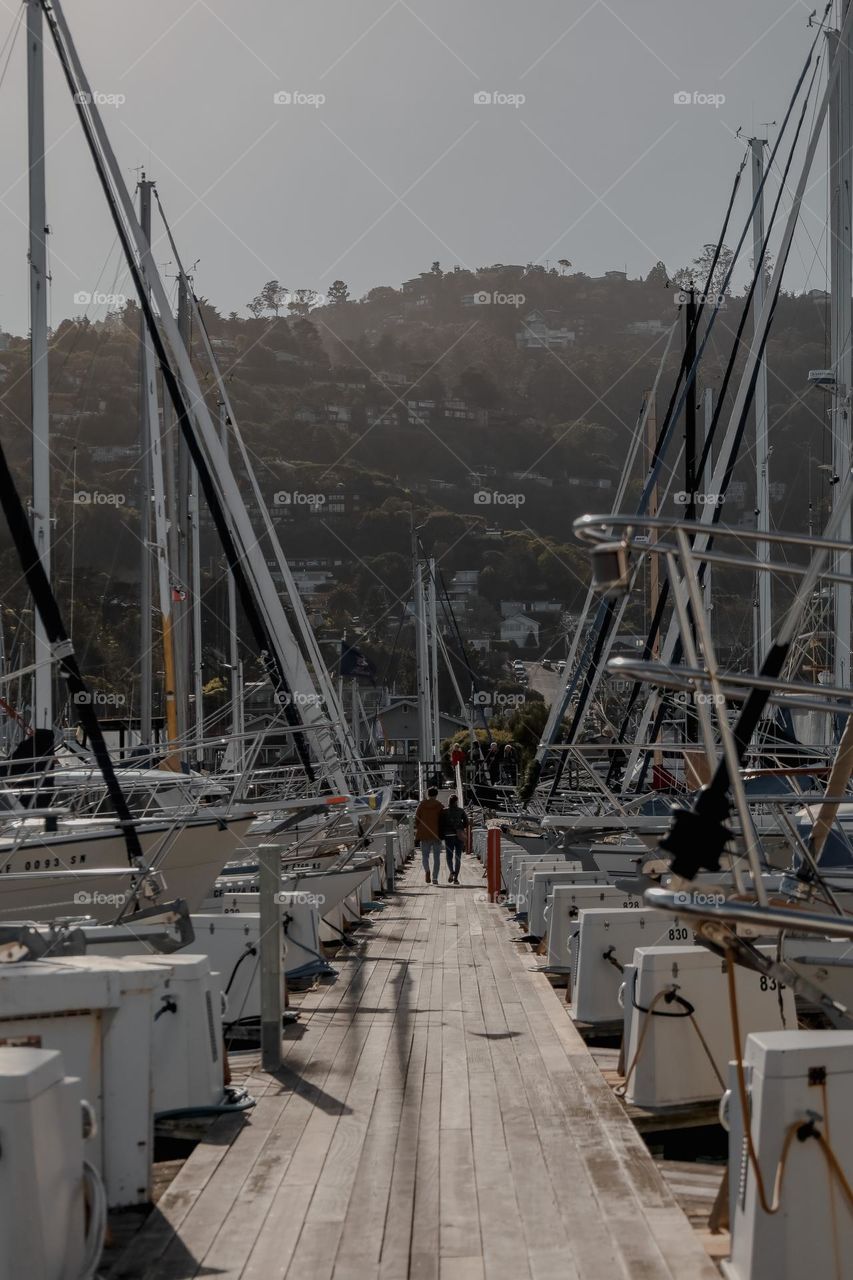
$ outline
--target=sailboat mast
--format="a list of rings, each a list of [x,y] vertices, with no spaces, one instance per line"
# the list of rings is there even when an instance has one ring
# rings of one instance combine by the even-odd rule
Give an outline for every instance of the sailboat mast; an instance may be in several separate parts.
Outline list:
[[[152,582],[150,536],[151,516],[151,461],[150,457],[151,437],[146,379],[146,350],[148,338],[144,316],[140,313],[139,354],[139,419],[138,428],[139,444],[138,499],[140,527],[140,627],[139,631],[140,663],[139,715],[140,723],[140,740],[143,747],[150,749],[152,742],[152,656],[153,640],[152,617]],[[153,185],[142,173],[138,186],[139,196],[140,224],[146,243],[150,243],[151,219],[151,190]]]
[[[236,587],[233,573],[229,570],[227,574],[227,615],[231,713],[231,731],[234,742],[235,760],[235,770],[238,774],[242,769],[241,708],[240,665],[237,630]],[[219,405],[219,426],[221,443],[226,456],[228,455],[228,420],[225,403],[220,398]]]
[[[143,392],[149,449],[146,470],[150,476],[153,511],[153,549],[156,559],[158,597],[161,617],[163,666],[163,694],[168,748],[167,765],[175,770],[180,768],[176,689],[176,672],[173,625],[172,588],[169,559],[164,447],[161,431],[157,384],[156,364],[150,334],[146,331],[142,345]],[[143,176],[142,187],[145,195],[147,220],[141,223],[146,245],[150,245],[150,194],[153,183],[145,181]],[[151,610],[149,601],[148,615],[150,620]],[[146,562],[150,569],[150,557]]]
[[[831,408],[832,474],[834,478],[843,477],[849,469],[851,448],[850,394],[853,389],[853,354],[851,350],[851,288],[853,284],[853,243],[851,239],[851,181],[853,177],[850,112],[853,107],[851,87],[851,54],[846,41],[834,33],[829,37],[833,64],[838,60],[838,73],[834,81],[830,102],[830,176],[831,316],[832,360],[835,380]],[[845,687],[850,679],[851,621],[851,587],[849,582],[835,582],[834,587],[834,681],[838,687]],[[841,523],[836,536],[848,543],[851,537],[851,515],[849,507],[840,513]],[[836,559],[835,572],[847,575],[851,574],[851,556],[843,552]],[[833,508],[842,500],[843,485],[839,482],[833,486]],[[844,0],[842,30],[852,1]]]
[[[762,354],[758,367],[754,396],[756,453],[756,527],[758,532],[769,532],[770,520],[768,409],[768,396],[766,355]],[[765,233],[763,180],[765,139],[755,137],[750,139],[753,201],[753,255],[754,269],[757,273],[753,299],[754,333],[758,330],[766,289],[765,265],[763,259],[763,248]],[[753,630],[755,670],[759,669],[772,641],[772,612],[771,579],[769,572],[759,569],[756,575]],[[770,557],[770,543],[762,539],[756,545],[756,558],[759,565],[768,564]]]
[[[38,555],[46,575],[50,577],[51,543],[49,404],[47,321],[47,233],[45,178],[43,37],[42,8],[38,0],[27,0],[27,80],[29,221],[30,313],[30,361],[32,436],[32,532]],[[32,721],[34,728],[52,729],[54,720],[51,649],[40,615],[34,609],[35,669]]]
[[[419,555],[417,534],[413,526],[412,535],[412,553],[414,584],[413,592],[416,648],[416,680],[419,748],[418,753],[418,774],[420,799],[425,794],[424,779],[424,767],[429,755],[430,721],[428,662],[425,628],[425,604],[422,566]]]
[[[179,557],[179,570],[182,582],[189,583],[189,609],[182,610],[181,617],[182,642],[178,653],[187,655],[187,631],[192,633],[192,679],[194,718],[193,732],[196,763],[200,768],[204,759],[203,655],[202,642],[200,525],[199,496],[199,477],[192,463],[183,435],[179,433],[178,448],[178,498],[179,510],[186,523],[187,536],[181,538]],[[178,295],[177,328],[186,348],[190,350],[191,305],[189,281],[178,263]]]
[[[428,598],[430,649],[430,672],[432,728],[431,735],[431,761],[434,773],[438,762],[440,746],[440,720],[438,670],[438,642],[436,576],[436,559],[430,558],[428,562]]]

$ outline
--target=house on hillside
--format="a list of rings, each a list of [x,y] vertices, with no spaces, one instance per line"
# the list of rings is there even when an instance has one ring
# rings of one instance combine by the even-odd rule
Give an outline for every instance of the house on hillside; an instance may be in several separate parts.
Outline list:
[[[558,318],[557,313],[550,311],[531,310],[523,318],[522,327],[515,335],[517,348],[521,350],[543,350],[564,349],[576,341],[576,334],[574,330],[569,330]]]
[[[398,696],[389,698],[386,704],[379,708],[373,730],[384,746],[384,752],[389,755],[417,758],[419,743],[419,731],[417,701],[412,697]],[[439,717],[439,733],[442,740],[467,727],[465,720],[440,712]]]
[[[634,335],[645,335],[656,336],[667,332],[670,326],[661,320],[650,319],[632,322],[626,325],[625,332]]]
[[[530,615],[523,613],[516,613],[502,620],[500,631],[500,637],[503,642],[513,644],[520,648],[527,646],[532,638],[533,642],[538,646],[539,638],[540,624]]]
[[[448,596],[452,599],[460,599],[478,594],[479,570],[475,569],[467,570],[457,570],[453,575],[448,586]]]
[[[300,598],[306,603],[316,603],[334,583],[334,576],[331,572],[320,570],[302,571],[293,573],[293,580]]]

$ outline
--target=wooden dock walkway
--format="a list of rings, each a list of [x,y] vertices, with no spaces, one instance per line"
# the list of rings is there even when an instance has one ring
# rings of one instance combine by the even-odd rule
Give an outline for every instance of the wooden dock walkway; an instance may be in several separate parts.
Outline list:
[[[128,1280],[186,1280],[199,1275],[241,1280],[553,1280],[712,1280],[718,1274],[545,977],[533,971],[533,957],[515,943],[503,909],[486,902],[480,863],[465,857],[461,886],[425,886],[417,857],[398,884],[398,892],[338,963],[340,977],[304,997],[300,1022],[286,1037],[284,1067],[278,1079],[255,1072],[248,1082],[259,1103],[247,1118],[222,1117],[195,1150],[110,1275]]]

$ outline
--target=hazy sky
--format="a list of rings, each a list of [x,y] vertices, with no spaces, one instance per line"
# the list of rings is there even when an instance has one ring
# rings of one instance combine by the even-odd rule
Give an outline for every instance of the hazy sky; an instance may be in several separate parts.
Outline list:
[[[396,284],[439,259],[443,267],[567,259],[590,275],[625,265],[632,276],[645,274],[659,257],[673,270],[716,236],[743,142],[734,136],[781,118],[813,34],[805,26],[813,4],[793,0],[425,0],[75,0],[65,6],[82,60],[96,92],[126,98],[102,111],[129,183],[141,164],[156,181],[186,262],[198,261],[196,288],[223,311],[240,310],[268,278],[321,291],[340,276],[356,296],[379,284]],[[52,323],[84,309],[73,302],[75,291],[127,289],[109,220],[53,50],[47,57],[48,214],[52,232]],[[26,247],[26,105],[23,31],[19,32],[0,91],[4,125],[0,141],[0,326],[22,333],[28,326]],[[822,216],[826,184],[822,149],[789,277],[791,286],[825,286]],[[12,0],[0,0],[0,40],[18,19]],[[274,102],[274,94],[325,96],[325,101]],[[716,96],[717,102],[677,103],[676,93]],[[505,95],[515,101],[474,102],[477,94]]]

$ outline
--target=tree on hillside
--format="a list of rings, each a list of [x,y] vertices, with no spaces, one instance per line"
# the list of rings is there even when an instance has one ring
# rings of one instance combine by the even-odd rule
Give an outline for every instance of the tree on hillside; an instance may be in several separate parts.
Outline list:
[[[733,251],[725,244],[721,247],[718,260],[711,274],[711,267],[718,247],[712,243],[708,243],[703,246],[702,253],[695,258],[689,267],[680,268],[673,277],[673,282],[683,289],[692,286],[700,290],[706,290],[710,294],[719,295],[730,292],[730,285],[725,282],[734,257]]]
[[[327,295],[329,303],[336,304],[342,304],[349,300],[349,290],[346,284],[343,280],[337,279],[329,287]]]
[[[264,285],[259,294],[246,305],[251,314],[257,319],[265,312],[270,312],[277,317],[284,303],[288,293],[287,287],[283,286],[276,280],[271,280]]]
[[[500,400],[500,394],[497,387],[491,377],[480,369],[470,367],[463,370],[460,375],[455,390],[455,395],[460,398],[479,408],[489,409],[496,406]]]
[[[668,287],[670,281],[667,269],[664,263],[660,259],[649,272],[645,279],[645,284],[663,287]]]
[[[399,301],[400,295],[398,291],[388,286],[379,286],[370,290],[365,296],[363,301],[373,304],[380,304],[391,305],[395,304]]]
[[[290,297],[287,306],[292,315],[300,317],[307,317],[312,307],[317,304],[319,294],[313,289],[302,288],[296,290]]]

